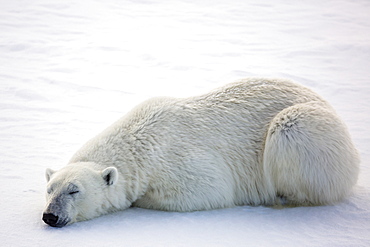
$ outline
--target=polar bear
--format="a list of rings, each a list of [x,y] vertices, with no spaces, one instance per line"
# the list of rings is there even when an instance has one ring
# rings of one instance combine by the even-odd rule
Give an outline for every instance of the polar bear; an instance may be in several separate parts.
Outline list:
[[[214,209],[245,205],[274,205],[284,203],[290,205],[323,205],[338,202],[349,194],[357,180],[359,169],[359,157],[345,125],[328,103],[311,90],[288,80],[277,79],[249,78],[230,84],[204,95],[184,99],[166,98],[155,98],[144,102],[97,136],[86,143],[71,159],[68,165],[58,171],[46,169],[47,189],[47,203],[42,219],[50,226],[61,227],[74,222],[91,219],[106,213],[126,209],[131,206],[168,211],[189,211]]]

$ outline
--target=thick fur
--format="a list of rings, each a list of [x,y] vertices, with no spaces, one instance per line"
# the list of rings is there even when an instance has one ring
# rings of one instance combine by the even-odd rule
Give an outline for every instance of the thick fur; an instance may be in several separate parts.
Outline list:
[[[113,211],[125,209],[132,205],[145,208],[174,211],[184,211],[203,210],[231,207],[238,205],[274,205],[283,202],[296,205],[318,205],[335,203],[349,194],[357,179],[359,168],[359,158],[346,127],[329,104],[311,90],[287,80],[253,78],[230,84],[204,95],[185,99],[157,98],[146,101],[86,144],[73,156],[69,165],[57,172],[48,169],[47,174],[49,196],[45,213],[58,215],[60,226],[77,221],[89,219]],[[72,188],[79,191],[69,196],[68,188]],[[66,198],[57,200],[62,194]]]

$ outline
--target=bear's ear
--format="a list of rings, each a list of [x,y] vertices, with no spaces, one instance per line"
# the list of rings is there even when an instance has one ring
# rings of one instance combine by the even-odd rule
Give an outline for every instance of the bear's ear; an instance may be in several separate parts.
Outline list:
[[[108,186],[112,185],[116,183],[118,179],[118,172],[117,168],[113,167],[109,167],[105,169],[101,172],[101,174],[104,180]]]
[[[49,182],[51,177],[55,172],[55,171],[49,168],[47,168],[45,172],[45,174],[47,182]]]

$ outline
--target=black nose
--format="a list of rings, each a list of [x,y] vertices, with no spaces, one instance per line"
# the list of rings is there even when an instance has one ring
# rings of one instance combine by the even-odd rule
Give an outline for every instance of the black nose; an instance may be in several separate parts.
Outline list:
[[[57,226],[57,222],[59,217],[54,215],[55,214],[47,213],[49,214],[44,213],[42,218],[45,223],[49,225],[54,227]]]

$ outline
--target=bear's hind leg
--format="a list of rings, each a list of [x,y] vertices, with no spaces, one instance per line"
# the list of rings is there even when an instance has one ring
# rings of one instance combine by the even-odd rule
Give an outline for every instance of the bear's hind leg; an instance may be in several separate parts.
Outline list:
[[[263,159],[264,172],[274,188],[277,196],[282,196],[286,198],[288,204],[299,205],[314,205],[329,204],[338,201],[348,194],[357,180],[358,173],[359,159],[346,127],[330,107],[324,103],[310,102],[289,107],[277,114],[270,124],[266,138]]]

